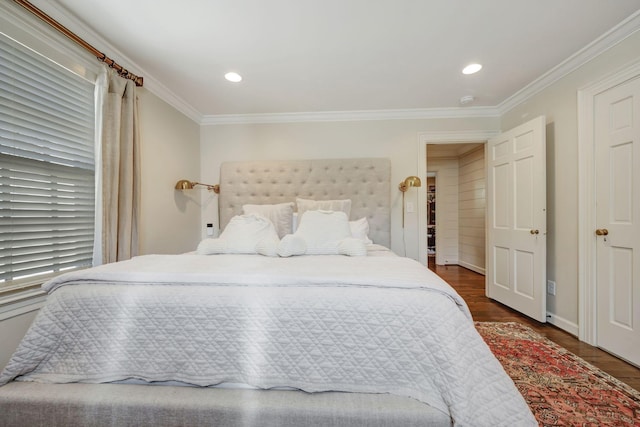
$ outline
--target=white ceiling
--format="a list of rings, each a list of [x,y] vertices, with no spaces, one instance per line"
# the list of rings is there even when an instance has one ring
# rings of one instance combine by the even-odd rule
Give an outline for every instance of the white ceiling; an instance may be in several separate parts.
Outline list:
[[[182,1],[124,0],[31,0],[35,5],[56,18],[127,68],[140,73],[153,86],[171,94],[172,98],[203,117],[236,114],[459,108],[461,96],[472,95],[477,99],[467,107],[495,107],[610,30],[640,9],[640,0],[234,0],[186,0]],[[460,70],[470,62],[481,62],[485,67],[476,75],[464,76]],[[227,82],[223,76],[228,70],[240,73],[244,79],[238,85]]]

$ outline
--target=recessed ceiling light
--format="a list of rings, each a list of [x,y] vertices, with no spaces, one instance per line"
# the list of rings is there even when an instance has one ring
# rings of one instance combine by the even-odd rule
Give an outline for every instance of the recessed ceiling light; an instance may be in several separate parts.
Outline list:
[[[233,72],[229,72],[225,74],[225,79],[229,80],[228,81],[236,83],[241,81],[242,80],[242,76],[241,76],[237,73]]]
[[[482,67],[482,65],[480,64],[474,63],[467,66],[462,70],[463,74],[473,74],[479,71]]]

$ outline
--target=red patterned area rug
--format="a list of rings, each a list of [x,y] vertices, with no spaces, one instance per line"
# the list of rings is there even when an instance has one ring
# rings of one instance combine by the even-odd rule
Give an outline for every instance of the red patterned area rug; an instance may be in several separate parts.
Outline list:
[[[623,383],[524,325],[513,322],[476,322],[476,327],[526,400],[536,418],[541,426],[640,426],[640,392]]]

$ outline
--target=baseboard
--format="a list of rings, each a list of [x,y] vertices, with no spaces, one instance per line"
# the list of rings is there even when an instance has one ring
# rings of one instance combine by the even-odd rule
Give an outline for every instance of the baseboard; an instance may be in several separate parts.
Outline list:
[[[577,337],[578,337],[579,333],[579,328],[577,324],[569,321],[552,313],[547,312],[547,322]]]
[[[458,261],[458,265],[480,274],[485,275],[485,268],[481,267],[462,261]]]

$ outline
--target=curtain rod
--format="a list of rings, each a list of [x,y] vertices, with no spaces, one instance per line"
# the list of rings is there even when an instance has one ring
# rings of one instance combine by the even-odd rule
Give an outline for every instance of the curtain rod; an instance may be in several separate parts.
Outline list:
[[[26,0],[13,0],[18,4],[68,38],[95,56],[99,60],[115,70],[122,77],[134,81],[136,85],[140,87],[143,86],[143,77],[135,75],[121,66],[74,33]]]

